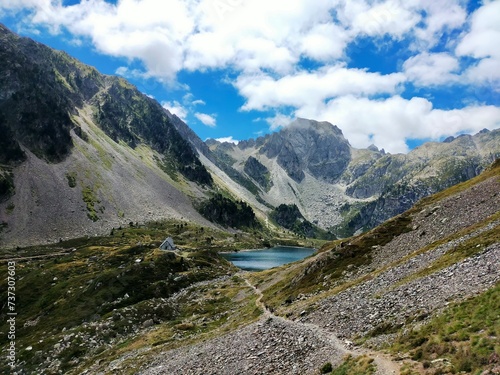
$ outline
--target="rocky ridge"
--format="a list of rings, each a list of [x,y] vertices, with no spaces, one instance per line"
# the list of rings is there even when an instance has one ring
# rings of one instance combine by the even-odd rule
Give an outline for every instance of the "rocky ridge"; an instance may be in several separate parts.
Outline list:
[[[443,143],[429,142],[405,154],[388,154],[374,146],[364,149],[354,149],[343,136],[341,130],[329,123],[303,119],[298,119],[278,132],[255,140],[241,141],[238,145],[224,144],[211,140],[211,151],[218,150],[231,160],[231,167],[255,182],[261,189],[258,194],[266,202],[275,207],[281,204],[296,204],[307,219],[326,229],[331,229],[340,237],[348,236],[358,231],[367,230],[408,209],[419,199],[476,176],[500,154],[499,130],[489,131],[485,130],[473,136],[463,135]],[[269,180],[272,185],[269,189],[255,179],[254,172],[246,167],[248,162],[256,164],[255,159],[269,171]]]

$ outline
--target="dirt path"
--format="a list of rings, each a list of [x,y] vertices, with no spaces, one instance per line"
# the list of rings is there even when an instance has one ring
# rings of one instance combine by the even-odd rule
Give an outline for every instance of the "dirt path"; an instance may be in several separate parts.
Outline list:
[[[377,367],[376,375],[400,375],[400,368],[399,364],[395,362],[386,354],[362,348],[356,349],[352,348],[352,343],[348,342],[349,341],[344,342],[339,339],[331,332],[321,327],[311,323],[304,323],[291,320],[276,315],[268,309],[266,305],[262,302],[263,296],[262,291],[255,286],[246,278],[244,272],[240,275],[245,281],[246,284],[256,293],[258,297],[255,303],[257,307],[263,311],[263,314],[266,319],[271,318],[283,321],[286,321],[295,325],[306,327],[314,331],[319,336],[327,339],[337,349],[344,354],[356,357],[361,355],[365,355],[373,359]]]
[[[15,262],[30,261],[28,260],[40,259],[58,257],[70,255],[73,252],[69,251],[65,251],[67,252],[61,252],[45,254],[30,256],[24,257],[4,258],[0,259],[0,263]]]

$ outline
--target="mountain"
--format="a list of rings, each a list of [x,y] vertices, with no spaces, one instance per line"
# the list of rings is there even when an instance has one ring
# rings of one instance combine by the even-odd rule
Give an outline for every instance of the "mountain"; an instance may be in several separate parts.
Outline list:
[[[191,223],[169,222],[116,229],[112,235],[2,252],[2,261],[16,258],[16,299],[17,317],[15,370],[19,373],[63,373],[67,374],[130,373],[148,375],[171,374],[336,374],[343,373],[388,375],[402,373],[429,375],[447,373],[497,374],[500,367],[498,340],[500,331],[500,164],[499,160],[479,176],[423,199],[409,210],[358,236],[327,243],[314,254],[306,259],[262,272],[241,272],[216,253],[222,243],[235,243],[239,236]],[[171,233],[180,252],[165,252],[157,249],[164,232]],[[7,266],[0,269],[0,284],[7,286]],[[5,353],[10,344],[7,335],[1,335],[0,346]],[[9,325],[5,313],[0,320],[0,330],[7,333]],[[0,369],[5,374],[13,371],[2,362]],[[0,298],[7,299],[7,287],[0,289]],[[291,206],[282,212],[297,211]]]
[[[354,149],[345,138],[339,128],[329,123],[303,119],[297,119],[279,132],[242,142],[237,145],[210,140],[209,147],[229,167],[237,171],[259,188],[256,194],[259,201],[265,205],[276,207],[282,204],[295,204],[306,219],[342,237],[370,229],[409,208],[419,199],[476,176],[500,155],[500,130],[484,130],[474,136],[462,135],[456,138],[451,137],[441,143],[428,142],[406,154],[389,154],[373,145],[367,149]],[[214,173],[213,165],[205,165]]]
[[[103,234],[112,228],[126,225],[130,222],[142,222],[174,217],[208,223],[193,207],[193,200],[205,199],[213,184],[212,177],[200,161],[196,152],[177,130],[170,115],[155,100],[151,99],[121,78],[101,75],[94,68],[84,65],[63,52],[53,50],[27,38],[21,38],[0,25],[0,129],[2,136],[0,142],[0,199],[1,245],[24,245],[85,235]]]
[[[0,25],[0,186],[0,246],[18,246],[105,233],[120,226],[170,218],[180,218],[208,225],[208,218],[224,226],[239,225],[250,228],[271,220],[271,231],[284,224],[301,236],[331,233],[341,238],[371,229],[385,220],[404,211],[421,198],[477,175],[500,154],[499,130],[485,130],[473,136],[450,137],[441,143],[429,142],[406,154],[388,154],[374,146],[364,149],[353,148],[338,127],[326,122],[298,119],[278,132],[235,144],[200,139],[184,122],[121,78],[103,75],[69,56],[26,38],[21,38]],[[279,207],[293,207],[293,219],[305,224],[299,229],[290,219],[274,221],[273,216]],[[253,213],[244,224],[233,220],[226,220],[237,207],[247,210],[247,204]]]

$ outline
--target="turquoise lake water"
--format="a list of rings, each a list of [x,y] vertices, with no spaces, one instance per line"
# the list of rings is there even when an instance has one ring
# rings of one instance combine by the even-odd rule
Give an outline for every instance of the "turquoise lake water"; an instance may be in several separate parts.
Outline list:
[[[235,253],[222,253],[221,255],[226,259],[232,262],[236,266],[244,270],[253,271],[259,271],[268,269],[299,260],[300,260],[314,253],[315,249],[280,246],[267,249],[259,249],[248,251],[243,251]]]

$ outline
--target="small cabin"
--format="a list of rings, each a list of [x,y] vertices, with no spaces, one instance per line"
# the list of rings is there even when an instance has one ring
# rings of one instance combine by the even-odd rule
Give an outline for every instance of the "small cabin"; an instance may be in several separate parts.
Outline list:
[[[171,237],[167,237],[160,246],[160,250],[176,250],[173,239]]]

